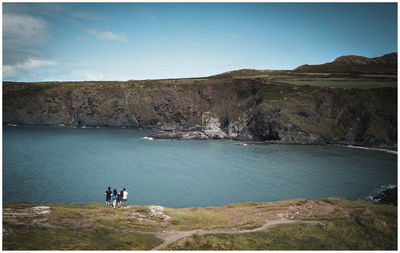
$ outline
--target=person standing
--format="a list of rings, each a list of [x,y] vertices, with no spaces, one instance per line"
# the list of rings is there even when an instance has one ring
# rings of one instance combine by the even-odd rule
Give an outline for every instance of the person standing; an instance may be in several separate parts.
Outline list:
[[[106,202],[105,206],[108,207],[110,206],[110,202],[112,193],[111,191],[111,187],[109,186],[107,191],[105,193],[106,198]]]
[[[113,207],[114,209],[116,205],[117,195],[117,190],[114,188],[112,196],[113,203]]]
[[[123,195],[123,191],[121,191],[118,193],[117,200],[117,205],[119,209],[121,207],[121,203]]]
[[[127,203],[128,193],[126,190],[126,188],[123,188],[123,192],[122,190],[123,195],[122,202],[122,207],[123,205],[124,203],[126,208],[127,207]]]

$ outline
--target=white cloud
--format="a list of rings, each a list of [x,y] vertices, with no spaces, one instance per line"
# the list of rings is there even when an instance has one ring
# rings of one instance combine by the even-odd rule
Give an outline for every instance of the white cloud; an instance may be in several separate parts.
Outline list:
[[[7,78],[13,77],[20,74],[20,73],[25,71],[28,70],[36,68],[43,67],[53,66],[57,64],[56,62],[52,60],[34,59],[29,59],[25,61],[25,62],[12,65],[3,65],[3,76]]]
[[[99,81],[104,80],[104,76],[101,74],[96,74],[98,75],[92,74],[85,74],[85,80],[88,81]]]
[[[9,2],[3,4],[3,13],[14,14],[27,14],[37,16],[57,16],[62,15],[68,12],[69,12],[70,7],[66,4],[62,3],[13,3]]]
[[[109,31],[105,31],[103,32],[97,31],[93,29],[89,29],[91,30],[88,30],[89,33],[97,37],[98,39],[103,40],[113,40],[117,41],[126,42],[127,40],[127,39],[126,35],[122,34],[115,34]]]
[[[50,39],[50,35],[48,31],[48,25],[44,20],[40,18],[22,14],[3,14],[3,65],[13,65],[24,62],[31,57],[38,57],[40,54],[37,48]]]
[[[7,65],[3,65],[3,77],[12,77],[16,75],[17,73],[17,68],[14,66]]]
[[[33,59],[29,59],[22,64],[20,64],[20,67],[24,69],[28,69],[41,67],[48,66],[52,66],[57,64],[56,62],[52,60],[47,60]]]

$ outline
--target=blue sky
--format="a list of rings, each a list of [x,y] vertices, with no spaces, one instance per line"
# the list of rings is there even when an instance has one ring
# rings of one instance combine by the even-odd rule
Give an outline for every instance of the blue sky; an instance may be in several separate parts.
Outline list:
[[[241,68],[268,69],[292,69],[303,64],[318,64],[334,60],[338,56],[351,54],[373,57],[397,51],[397,3],[238,3],[3,3],[3,80],[19,81],[82,80],[117,80],[171,78],[207,76]]]

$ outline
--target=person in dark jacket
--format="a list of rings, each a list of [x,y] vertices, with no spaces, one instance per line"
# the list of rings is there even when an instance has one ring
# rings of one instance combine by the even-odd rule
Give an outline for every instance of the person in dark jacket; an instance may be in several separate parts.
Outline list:
[[[121,207],[121,203],[123,195],[123,191],[120,191],[118,194],[117,199],[117,203],[119,209]]]
[[[110,206],[110,202],[112,193],[111,191],[111,187],[108,187],[108,190],[105,192],[106,200],[105,206],[108,207]]]
[[[114,188],[112,196],[113,203],[113,207],[114,209],[116,205],[117,195],[117,190]]]

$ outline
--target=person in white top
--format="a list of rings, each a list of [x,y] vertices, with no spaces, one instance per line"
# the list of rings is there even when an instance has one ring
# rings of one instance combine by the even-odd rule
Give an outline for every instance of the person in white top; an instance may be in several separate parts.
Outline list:
[[[122,203],[122,207],[125,202],[125,207],[127,207],[127,203],[128,193],[124,187],[123,192],[123,196]]]

